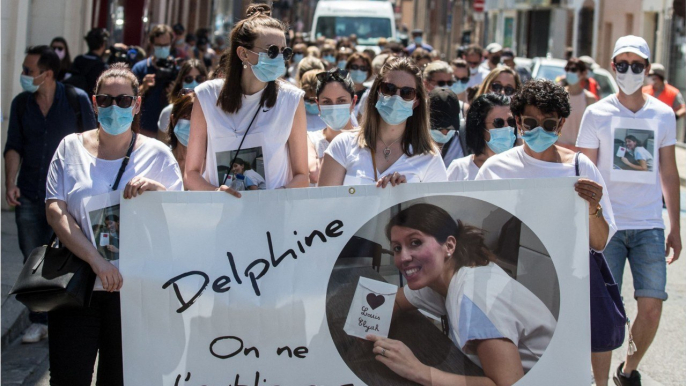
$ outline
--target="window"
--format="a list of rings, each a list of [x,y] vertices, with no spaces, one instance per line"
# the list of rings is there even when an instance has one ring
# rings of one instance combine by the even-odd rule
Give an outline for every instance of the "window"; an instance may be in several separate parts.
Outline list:
[[[388,38],[392,37],[391,24],[391,20],[387,18],[369,17],[360,17],[346,16],[342,17],[328,16],[323,16],[318,18],[315,36],[318,37],[323,36],[329,38],[346,37],[356,33],[358,40],[358,44],[365,45],[375,45],[381,37]]]

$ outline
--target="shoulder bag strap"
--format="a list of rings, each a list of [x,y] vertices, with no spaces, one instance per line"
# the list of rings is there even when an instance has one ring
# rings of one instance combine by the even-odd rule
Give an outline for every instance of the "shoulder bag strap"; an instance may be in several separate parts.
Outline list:
[[[123,160],[117,176],[112,188],[113,191],[117,190],[119,184],[125,170],[126,166],[127,166],[136,141],[137,134],[134,132],[132,132],[132,138],[126,155]]]
[[[575,155],[575,172],[577,177],[580,176],[579,161],[579,156],[580,152],[577,152]]]
[[[258,114],[260,110],[262,107],[262,103],[260,103],[257,110],[254,115],[248,127],[245,132],[237,150],[230,164],[229,170],[226,175],[223,181],[220,185],[224,185],[225,184],[231,170],[233,170],[233,166],[235,161],[238,157],[239,153],[241,149],[245,139]]]

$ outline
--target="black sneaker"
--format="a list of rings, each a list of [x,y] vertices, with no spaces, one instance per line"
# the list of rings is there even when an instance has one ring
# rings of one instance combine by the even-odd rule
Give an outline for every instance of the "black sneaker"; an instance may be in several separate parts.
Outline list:
[[[624,366],[624,362],[622,362],[617,369],[615,374],[613,376],[613,380],[616,386],[641,386],[641,378],[640,374],[637,370],[633,370],[628,377],[622,374],[622,371]]]

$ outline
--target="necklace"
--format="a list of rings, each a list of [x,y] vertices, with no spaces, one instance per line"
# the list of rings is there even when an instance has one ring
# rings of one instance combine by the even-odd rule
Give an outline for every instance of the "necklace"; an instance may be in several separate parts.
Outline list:
[[[384,150],[383,148],[383,153],[385,160],[388,160],[391,154],[391,150],[390,147],[400,140],[402,137],[402,135],[395,140],[389,145],[386,144],[380,136],[379,135],[379,139],[385,146]]]

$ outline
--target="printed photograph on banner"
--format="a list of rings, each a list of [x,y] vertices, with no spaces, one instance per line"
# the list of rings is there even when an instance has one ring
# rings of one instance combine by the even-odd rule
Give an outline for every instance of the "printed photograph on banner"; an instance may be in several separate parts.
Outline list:
[[[402,342],[420,362],[443,371],[461,375],[483,376],[484,362],[500,360],[484,355],[478,355],[478,347],[488,341],[498,342],[512,348],[500,347],[520,360],[523,377],[533,368],[544,354],[555,332],[560,311],[560,286],[553,261],[540,239],[516,216],[488,202],[464,196],[432,196],[401,203],[381,212],[356,231],[339,255],[329,280],[326,304],[327,322],[335,345],[344,362],[367,385],[412,384],[374,358],[373,343],[362,339],[371,334]]]
[[[107,260],[115,263],[119,261],[120,238],[121,231],[120,226],[120,207],[119,200],[121,192],[112,192],[106,194],[87,198],[84,202],[87,213],[88,228],[91,232],[91,240],[100,254]]]
[[[220,185],[226,185],[238,191],[251,190],[266,190],[266,181],[265,166],[262,146],[248,148],[244,148],[237,152],[236,150],[219,152],[216,153],[217,174]],[[233,168],[231,166],[233,161]]]
[[[628,129],[616,128],[614,138],[614,160],[613,164],[615,169],[643,172],[652,172],[655,149],[654,131],[650,130]]]

